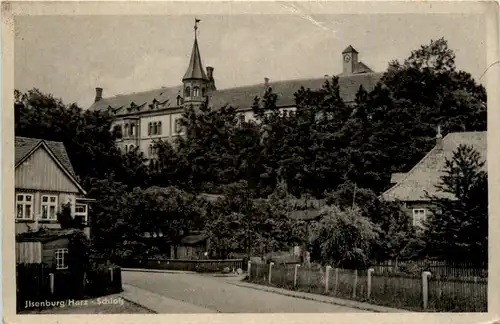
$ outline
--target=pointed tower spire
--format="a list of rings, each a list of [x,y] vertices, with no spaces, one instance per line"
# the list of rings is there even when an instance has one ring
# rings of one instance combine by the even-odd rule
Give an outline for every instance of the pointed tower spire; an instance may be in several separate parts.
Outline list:
[[[202,65],[200,53],[197,40],[197,34],[198,24],[201,20],[195,18],[195,23],[194,27],[195,37],[193,46],[190,60],[189,65],[185,74],[182,81],[189,80],[204,80],[208,81],[208,78],[206,74]]]

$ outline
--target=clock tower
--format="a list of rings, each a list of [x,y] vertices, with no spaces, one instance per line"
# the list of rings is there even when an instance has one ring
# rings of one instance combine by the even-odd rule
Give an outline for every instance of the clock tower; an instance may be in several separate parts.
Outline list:
[[[349,75],[354,73],[355,67],[358,62],[358,52],[350,45],[342,52],[343,66],[343,75]]]

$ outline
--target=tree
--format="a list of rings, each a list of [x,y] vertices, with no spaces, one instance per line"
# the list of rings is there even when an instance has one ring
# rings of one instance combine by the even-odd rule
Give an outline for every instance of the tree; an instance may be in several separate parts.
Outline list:
[[[83,229],[83,225],[80,218],[75,218],[72,214],[71,207],[71,203],[66,203],[68,204],[63,204],[57,214],[57,218],[58,222],[61,226],[62,229],[67,229],[72,228],[79,229]]]
[[[444,173],[437,186],[438,194],[428,195],[433,204],[432,214],[426,223],[426,230],[427,252],[430,256],[451,261],[467,261],[484,266],[488,259],[488,184],[487,173],[484,169],[485,164],[480,155],[472,146],[460,145],[453,153],[453,157],[445,161]]]
[[[130,206],[132,213],[131,222],[136,225],[136,234],[139,238],[148,233],[152,239],[148,241],[149,249],[142,253],[148,253],[151,247],[155,251],[165,251],[169,246],[162,244],[167,243],[171,244],[174,248],[175,257],[177,257],[177,248],[180,244],[181,239],[191,230],[202,227],[201,219],[202,213],[194,196],[174,187],[151,187],[145,190],[136,187],[128,196]]]
[[[257,198],[246,182],[243,181],[225,186],[224,191],[224,197],[215,202],[210,209],[205,230],[214,246],[219,250],[218,254],[223,257],[227,256],[230,252],[246,253],[248,257],[255,255],[263,256],[268,252],[288,249],[296,241],[296,222],[289,217],[289,207],[286,202],[275,197],[269,199]]]
[[[312,233],[315,233],[310,242],[312,257],[319,259],[324,263],[328,262],[331,266],[355,269],[366,267],[369,263],[372,245],[378,237],[376,227],[368,218],[361,216],[360,210],[350,208],[342,210],[335,206],[328,206],[323,208],[320,221],[313,225]]]
[[[373,159],[363,159],[363,161],[373,161],[363,173],[370,172],[387,187],[391,172],[408,172],[433,146],[438,124],[445,136],[448,132],[482,131],[486,130],[486,92],[483,86],[477,84],[470,74],[456,69],[455,56],[445,40],[441,38],[414,50],[404,62],[391,61],[378,86],[369,94],[367,99],[356,105],[366,108],[370,116],[370,132],[369,147],[362,150],[376,153]],[[384,190],[384,186],[370,185],[369,177],[365,185],[377,191]]]

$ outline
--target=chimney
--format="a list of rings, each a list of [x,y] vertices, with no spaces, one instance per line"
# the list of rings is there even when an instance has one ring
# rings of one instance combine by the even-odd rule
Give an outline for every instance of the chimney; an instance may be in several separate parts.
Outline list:
[[[214,68],[209,66],[208,65],[206,69],[207,71],[207,76],[209,80],[212,80],[213,78],[213,74]]]
[[[103,89],[99,87],[97,87],[96,90],[95,102],[97,102],[101,100],[102,98]]]
[[[441,129],[439,125],[438,124],[437,130],[436,141],[436,145],[437,149],[442,150],[443,148],[443,138],[441,133]]]
[[[214,68],[210,66],[207,66],[206,68],[207,72],[207,76],[209,81],[208,84],[208,89],[211,90],[216,90],[215,83],[215,81],[213,75]]]

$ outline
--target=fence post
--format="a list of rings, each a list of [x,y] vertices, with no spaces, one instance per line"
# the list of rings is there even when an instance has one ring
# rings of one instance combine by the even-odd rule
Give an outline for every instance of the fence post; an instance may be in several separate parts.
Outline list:
[[[268,283],[271,284],[271,279],[272,267],[274,264],[275,263],[271,262],[269,264],[269,270],[268,279]]]
[[[334,294],[336,295],[338,291],[339,274],[339,268],[335,268],[335,279]]]
[[[252,278],[251,277],[251,261],[248,261],[247,271],[248,273],[248,279]]]
[[[54,292],[54,273],[50,273],[49,275],[50,285],[50,291],[53,296]]]
[[[332,266],[327,265],[325,269],[325,291],[326,295],[328,293],[329,285],[329,274],[331,267]]]
[[[422,291],[423,305],[423,309],[426,310],[428,306],[428,277],[432,276],[431,275],[431,272],[427,271],[424,271],[422,274]]]
[[[113,268],[109,268],[110,275],[111,283],[113,282]]]
[[[294,287],[298,286],[297,285],[297,279],[298,271],[298,267],[300,267],[300,264],[295,264],[294,269]]]
[[[373,268],[369,268],[367,274],[367,298],[369,299],[371,295],[372,281],[372,274],[374,271],[374,269]]]
[[[358,269],[354,270],[354,275],[353,288],[352,297],[355,298],[356,296],[357,285],[358,279],[358,272],[357,270]]]

